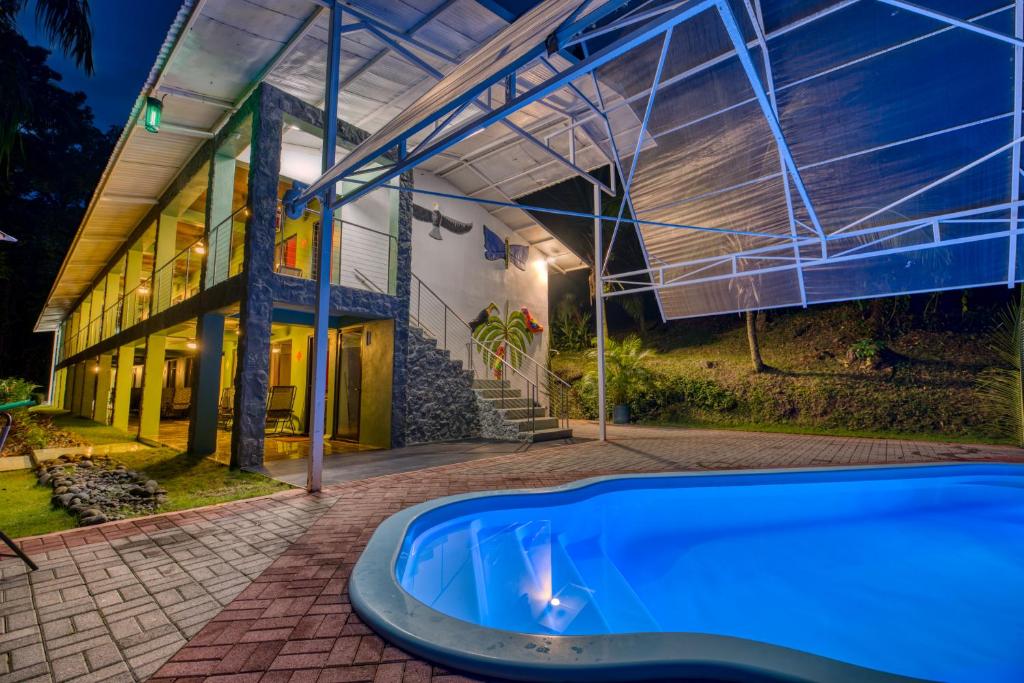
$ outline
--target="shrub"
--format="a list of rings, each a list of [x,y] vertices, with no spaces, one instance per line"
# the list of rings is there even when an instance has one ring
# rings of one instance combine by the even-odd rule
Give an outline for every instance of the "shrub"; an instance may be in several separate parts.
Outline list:
[[[552,320],[551,329],[551,345],[553,349],[564,351],[583,351],[589,347],[591,336],[591,315],[588,311],[584,311],[568,306],[559,306]]]
[[[884,342],[876,339],[865,338],[856,342],[850,347],[848,352],[853,358],[863,361],[873,361],[880,356],[887,346]]]
[[[14,377],[0,379],[0,404],[31,399],[34,391],[39,386],[25,379]]]
[[[642,348],[642,340],[636,335],[631,335],[620,341],[608,340],[605,347],[606,395],[609,406],[628,404],[643,389],[651,377],[651,373],[643,364],[650,352]],[[596,368],[585,376],[584,382],[593,385],[596,391],[597,375]],[[586,354],[596,364],[597,352],[594,348]]]

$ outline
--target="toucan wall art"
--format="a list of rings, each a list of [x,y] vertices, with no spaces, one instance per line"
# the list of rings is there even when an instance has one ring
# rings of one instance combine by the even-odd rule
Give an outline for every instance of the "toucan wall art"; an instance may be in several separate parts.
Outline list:
[[[473,227],[473,223],[459,221],[441,213],[439,205],[435,203],[432,210],[415,203],[413,205],[413,219],[421,221],[431,223],[433,227],[428,235],[437,240],[443,240],[440,229],[443,228],[455,234],[461,235],[469,233]]]

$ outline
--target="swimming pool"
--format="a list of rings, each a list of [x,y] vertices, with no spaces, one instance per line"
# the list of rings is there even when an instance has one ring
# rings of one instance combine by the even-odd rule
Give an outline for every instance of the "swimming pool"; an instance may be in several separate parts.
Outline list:
[[[644,677],[702,677],[720,680],[898,681],[914,679],[995,683],[1024,680],[1024,467],[1006,464],[957,464],[841,469],[624,476],[587,480],[557,489],[474,494],[438,499],[403,511],[382,523],[353,571],[349,594],[359,615],[381,634],[420,656],[485,675],[532,680],[633,680]]]

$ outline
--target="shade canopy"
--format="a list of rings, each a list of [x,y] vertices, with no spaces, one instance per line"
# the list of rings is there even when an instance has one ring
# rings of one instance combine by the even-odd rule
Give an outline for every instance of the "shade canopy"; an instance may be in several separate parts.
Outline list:
[[[375,134],[371,150],[406,148],[421,168],[439,174],[543,250],[553,242],[542,225],[514,206],[524,196],[603,165],[613,165],[627,197],[610,249],[629,231],[637,231],[648,263],[635,273],[603,273],[615,296],[631,291],[654,291],[665,319],[926,291],[1015,283],[1024,278],[1020,240],[1022,68],[1024,64],[1024,0],[557,0],[541,3],[483,0],[348,0],[343,7],[340,117]],[[267,82],[320,107],[324,102],[328,0],[187,0],[163,49],[37,327],[51,330],[197,147],[260,82]],[[161,132],[155,136],[134,125],[146,95],[166,96]],[[580,262],[565,251],[548,254],[556,267]],[[361,161],[347,152],[340,162]]]
[[[665,319],[909,293],[1000,284],[1012,286],[1024,273],[1018,242],[1021,187],[1021,95],[1024,10],[1019,0],[927,0],[919,4],[896,0],[668,0],[660,2],[623,3],[583,29],[568,28],[553,4],[547,24],[520,20],[514,48],[528,44],[555,46],[563,60],[538,81],[502,101],[507,117],[557,96],[572,122],[546,134],[553,140],[570,131],[591,143],[618,169],[627,208],[615,214],[611,251],[625,230],[638,230],[648,267],[633,272],[604,274],[606,281],[621,287],[610,295],[653,290]],[[486,59],[495,47],[487,43],[465,61],[493,65],[473,72],[482,88],[472,92],[454,77],[411,105],[372,140],[376,150],[417,140],[399,130],[434,106],[441,115],[453,107],[445,92],[486,93],[494,79],[517,73],[500,60]],[[484,110],[448,126],[450,131],[412,149],[412,160],[427,163],[452,140],[460,143],[503,120]],[[362,162],[355,150],[335,170],[352,171]]]

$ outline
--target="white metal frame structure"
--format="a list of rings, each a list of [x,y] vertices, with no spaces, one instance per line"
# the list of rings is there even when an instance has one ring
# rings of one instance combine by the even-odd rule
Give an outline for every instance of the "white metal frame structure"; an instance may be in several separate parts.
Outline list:
[[[339,115],[340,46],[343,34],[366,30],[437,83],[338,161],[325,151],[323,174],[296,201],[322,198],[325,215],[381,187],[404,190],[394,181],[404,172],[447,154],[452,148],[496,124],[548,157],[547,162],[594,185],[593,212],[524,207],[465,159],[455,161],[480,176],[502,199],[473,194],[426,193],[490,205],[590,217],[594,222],[597,323],[602,330],[604,298],[653,291],[665,319],[1000,283],[1012,286],[1021,279],[1017,252],[1021,204],[1022,74],[1024,67],[1024,0],[964,3],[963,17],[902,0],[839,0],[826,6],[794,0],[692,0],[651,2],[552,0],[540,4],[460,61],[377,18],[357,1],[312,0],[331,14],[325,108],[330,122]],[[894,113],[915,113],[913,98],[891,93],[890,102],[871,101],[872,84],[864,74],[895,78],[887,70],[921,58],[919,52],[953,39],[958,48],[977,50],[978,64],[997,56],[980,79],[1008,77],[994,105],[976,117],[966,104],[948,117],[918,115],[919,127],[898,125]],[[845,105],[839,94],[813,104],[836,107],[835,115],[879,115],[837,142],[811,139],[799,126],[808,122],[797,98],[838,75],[863,88],[867,102]],[[607,274],[606,264],[624,225],[632,224],[645,251],[646,268]],[[538,104],[566,122],[540,139],[508,118]],[[324,414],[319,404],[313,414],[310,488],[318,489]],[[578,160],[580,138],[612,168],[610,185],[600,181]],[[326,356],[326,313],[318,301],[313,381],[323,384],[319,368]],[[717,108],[689,111],[680,104],[702,89],[728,91]],[[882,38],[839,34],[837,26],[869,21],[884,26]],[[688,181],[659,188],[660,179],[719,178],[733,179],[690,194]],[[624,199],[616,216],[601,215],[601,192],[613,195],[621,178]],[[810,30],[841,45],[807,42],[808,65],[795,56]],[[603,335],[598,335],[601,435],[604,439]],[[739,158],[730,169],[713,147],[725,137]],[[335,129],[324,130],[324,150],[335,150]],[[770,156],[776,171],[748,174]],[[611,239],[603,245],[602,221],[612,225]],[[482,153],[501,154],[503,138]],[[993,166],[1009,179],[994,184]],[[334,195],[342,180],[356,188]],[[914,94],[933,105],[934,92]],[[881,167],[869,175],[857,163]],[[858,180],[844,189],[844,172]],[[688,153],[708,148],[706,160]],[[447,71],[430,64],[440,59]]]
[[[665,319],[935,290],[1020,282],[1024,269],[1020,252],[1024,66],[1024,0],[540,0],[518,19],[495,0],[185,0],[98,186],[36,328],[53,332],[96,283],[108,263],[207,140],[216,135],[262,82],[369,133],[359,147],[322,158],[323,175],[301,199],[318,196],[331,211],[381,187],[480,204],[534,246],[555,271],[587,266],[530,215],[565,214],[594,222],[597,315],[603,322],[603,300],[632,292],[652,292]],[[594,204],[577,210],[525,205],[523,198],[575,175],[594,185]],[[645,260],[641,269],[609,273],[610,257],[632,230],[638,236]],[[398,175],[415,167],[436,175],[456,190],[438,193],[398,186]],[[147,96],[167,97],[161,134],[148,134],[136,124]],[[601,195],[622,193],[621,209],[603,216]],[[318,343],[325,344],[322,275]],[[333,124],[323,132],[325,150],[335,149]],[[315,448],[323,415],[317,405],[313,427]],[[310,485],[318,487],[319,459],[313,458]],[[612,170],[606,182],[593,171],[606,165]],[[300,134],[285,127],[284,145]]]

